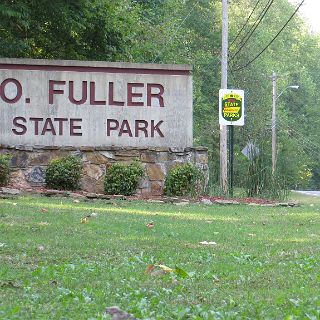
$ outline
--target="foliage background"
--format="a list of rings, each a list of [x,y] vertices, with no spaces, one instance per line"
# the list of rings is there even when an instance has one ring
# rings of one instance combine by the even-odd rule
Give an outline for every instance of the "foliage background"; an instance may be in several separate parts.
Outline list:
[[[94,60],[165,63],[183,63],[193,65],[194,93],[194,145],[206,145],[209,149],[211,176],[211,184],[217,184],[219,176],[219,149],[218,102],[217,96],[220,83],[221,1],[207,0],[92,0],[49,1],[45,0],[2,0],[0,4],[0,57]],[[270,77],[274,70],[279,76],[278,84],[279,93],[289,85],[295,84],[300,86],[299,91],[286,90],[278,100],[278,158],[277,175],[287,182],[289,188],[315,188],[320,185],[319,170],[319,147],[318,130],[320,119],[319,96],[316,88],[320,78],[320,49],[319,35],[310,33],[301,18],[296,14],[281,34],[255,62],[247,65],[270,41],[288,20],[295,8],[288,0],[280,0],[272,4],[266,15],[242,49],[243,38],[254,25],[268,1],[260,1],[246,25],[247,19],[257,4],[257,0],[235,0],[229,5],[230,45],[229,87],[245,89],[246,95],[246,126],[235,129],[235,184],[240,187],[250,162],[240,152],[249,141],[263,147],[268,167],[271,167],[271,125],[272,85]],[[238,33],[245,24],[243,31],[237,38]]]

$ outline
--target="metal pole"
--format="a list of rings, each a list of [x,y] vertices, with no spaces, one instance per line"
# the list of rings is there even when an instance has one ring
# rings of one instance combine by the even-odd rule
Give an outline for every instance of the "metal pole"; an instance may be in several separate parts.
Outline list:
[[[229,197],[233,197],[233,169],[234,151],[234,127],[232,126],[228,126],[229,132],[228,131],[229,149],[229,161],[228,165],[229,171]]]
[[[228,69],[228,0],[222,0],[222,42],[221,65],[221,89],[227,89]],[[227,126],[220,125],[220,182],[221,190],[223,194],[228,194],[228,186],[227,157]]]
[[[276,150],[276,109],[277,89],[276,83],[277,79],[277,76],[275,72],[273,72],[272,77],[273,90],[272,91],[272,138],[272,176],[276,175],[275,174],[276,168],[276,157],[277,159]]]

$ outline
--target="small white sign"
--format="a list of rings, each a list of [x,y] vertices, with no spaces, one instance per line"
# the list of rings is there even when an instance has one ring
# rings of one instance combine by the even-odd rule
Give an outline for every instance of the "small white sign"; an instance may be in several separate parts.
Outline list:
[[[259,156],[260,153],[260,149],[251,142],[248,142],[246,146],[241,151],[244,156],[245,156],[251,161],[258,156]]]
[[[219,125],[225,125],[244,126],[244,90],[223,89],[219,89]]]

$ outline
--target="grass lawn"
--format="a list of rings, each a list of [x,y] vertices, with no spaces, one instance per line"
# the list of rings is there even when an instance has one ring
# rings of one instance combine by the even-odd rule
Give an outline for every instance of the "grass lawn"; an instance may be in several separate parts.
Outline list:
[[[186,206],[136,201],[103,201],[74,203],[72,199],[32,197],[23,197],[16,199],[0,199],[0,319],[111,319],[105,313],[105,307],[116,305],[140,319],[320,319],[320,203],[308,204],[293,208],[280,208],[239,205],[227,206],[191,204]],[[178,267],[189,273],[186,278],[172,271],[162,275],[160,266],[149,272],[148,266],[162,264],[172,268]],[[81,223],[81,218],[93,212],[99,214],[87,223]],[[200,241],[215,241],[214,245],[202,245]],[[150,229],[145,225],[154,221],[154,228]]]

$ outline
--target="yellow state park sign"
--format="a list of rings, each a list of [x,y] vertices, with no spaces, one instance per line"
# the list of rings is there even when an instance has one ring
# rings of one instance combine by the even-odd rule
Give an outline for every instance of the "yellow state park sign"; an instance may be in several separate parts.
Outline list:
[[[232,122],[240,120],[242,116],[243,100],[242,96],[238,94],[234,93],[228,93],[223,95],[222,100],[221,114],[224,120]]]

